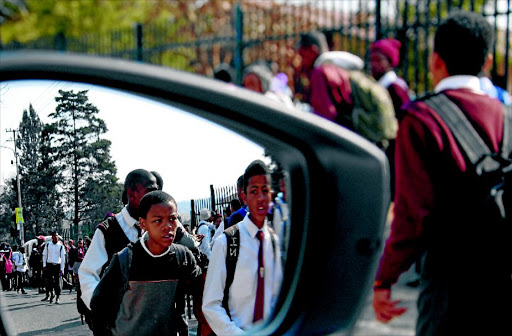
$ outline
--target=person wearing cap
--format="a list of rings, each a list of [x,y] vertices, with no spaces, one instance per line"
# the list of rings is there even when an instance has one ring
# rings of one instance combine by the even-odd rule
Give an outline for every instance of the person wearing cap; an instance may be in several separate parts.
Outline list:
[[[405,113],[402,107],[410,101],[409,89],[404,79],[399,77],[394,70],[399,65],[400,57],[400,51],[401,43],[393,38],[377,40],[371,47],[370,52],[370,60],[371,74],[378,82],[382,86],[387,89],[393,103],[396,119],[400,122]],[[386,153],[390,165],[391,181],[391,197],[394,198],[395,170],[394,160],[395,152],[395,140],[391,139],[386,149]]]
[[[57,232],[53,231],[51,234],[52,238],[51,242],[46,243],[43,252],[43,268],[45,276],[47,280],[46,295],[41,301],[45,301],[49,300],[52,304],[55,297],[55,304],[60,304],[60,299],[59,299],[61,291],[60,284],[60,277],[64,274],[65,262],[66,264],[65,255],[66,251],[64,245],[59,241]]]
[[[210,246],[212,237],[211,232],[211,224],[207,221],[211,218],[211,213],[208,209],[204,208],[200,210],[199,217],[200,222],[199,223],[196,231],[197,235],[202,235],[203,237],[199,246],[199,250],[203,253],[210,259],[211,253]]]
[[[371,74],[381,85],[387,89],[393,102],[396,117],[400,121],[403,117],[402,106],[410,101],[409,89],[407,84],[404,79],[399,77],[394,70],[399,65],[400,57],[400,51],[401,43],[393,38],[377,40],[371,47],[370,52],[370,60]]]

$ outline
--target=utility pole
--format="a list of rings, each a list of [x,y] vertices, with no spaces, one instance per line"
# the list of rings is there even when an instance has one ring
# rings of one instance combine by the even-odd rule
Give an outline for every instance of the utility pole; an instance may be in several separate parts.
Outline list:
[[[13,133],[14,149],[14,153],[16,165],[16,173],[17,185],[18,207],[20,212],[22,211],[21,192],[20,182],[19,169],[19,163],[17,151],[16,140],[16,134],[17,130],[13,129],[9,129],[11,130],[7,130],[7,132],[11,132]],[[21,244],[22,246],[24,243],[24,221],[23,219],[19,225],[19,236]],[[15,218],[19,218],[18,213],[17,213]],[[23,218],[22,213],[21,214],[21,218]]]

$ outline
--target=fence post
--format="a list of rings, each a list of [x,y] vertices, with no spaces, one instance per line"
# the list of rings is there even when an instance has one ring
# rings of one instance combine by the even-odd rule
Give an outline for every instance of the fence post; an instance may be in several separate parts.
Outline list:
[[[234,64],[236,72],[236,84],[240,85],[242,81],[243,67],[243,51],[244,47],[243,42],[243,12],[241,6],[239,2],[237,2],[234,7],[232,15],[233,22],[234,20],[234,29],[236,34],[235,39]]]
[[[376,33],[375,37],[375,41],[380,40],[382,37],[382,29],[381,18],[382,20],[381,13],[381,0],[376,0],[376,8],[375,21],[376,19],[375,25],[375,29]]]
[[[62,51],[66,51],[66,38],[63,32],[59,32],[55,37],[54,41],[55,49],[55,50]]]
[[[192,233],[196,223],[195,206],[194,201],[195,200],[191,199],[191,203],[190,218],[190,229]]]
[[[213,185],[210,185],[211,201],[211,209],[212,211],[216,211],[216,206],[215,193]]]
[[[135,59],[142,62],[143,60],[143,28],[142,24],[138,23],[135,26]]]

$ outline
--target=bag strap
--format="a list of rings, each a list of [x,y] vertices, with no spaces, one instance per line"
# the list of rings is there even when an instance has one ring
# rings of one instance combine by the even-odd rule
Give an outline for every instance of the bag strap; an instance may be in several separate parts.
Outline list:
[[[436,112],[448,126],[459,143],[471,163],[476,166],[482,158],[486,155],[492,154],[488,147],[466,117],[459,107],[444,94],[442,93],[430,97],[424,101],[426,104],[436,111]],[[511,150],[511,145],[510,133],[512,129],[512,109],[508,106],[504,106],[503,140],[502,141],[501,153],[507,158],[510,154]]]
[[[240,236],[238,224],[235,224],[224,231],[225,236],[226,234],[228,244],[227,248],[226,257],[226,269],[227,273],[226,277],[226,281],[224,289],[224,294],[222,302],[222,306],[225,308],[227,315],[231,318],[230,312],[228,304],[229,296],[229,290],[232,283],[234,279],[234,275],[238,258],[240,246]]]
[[[490,154],[490,150],[470,123],[464,114],[457,105],[450,100],[445,94],[441,93],[436,95],[435,95],[424,101],[427,105],[434,109],[447,125],[461,146],[463,150],[472,164],[476,165],[480,159],[486,154]]]
[[[132,250],[131,246],[127,246],[118,254],[119,258],[121,273],[123,281],[124,291],[127,291],[129,288],[129,271],[131,266],[132,254]]]

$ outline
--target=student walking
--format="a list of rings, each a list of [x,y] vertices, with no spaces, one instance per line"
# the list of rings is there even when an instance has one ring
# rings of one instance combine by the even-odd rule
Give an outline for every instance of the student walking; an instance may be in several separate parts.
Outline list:
[[[14,281],[17,293],[21,292],[23,294],[27,294],[24,289],[24,284],[25,276],[27,269],[27,263],[25,253],[25,249],[23,246],[18,249],[16,245],[13,248],[13,252],[12,259],[15,266],[15,281]]]
[[[120,252],[115,254],[104,275],[94,291],[91,303],[93,315],[94,335],[135,335],[139,336],[150,335],[175,335],[179,332],[188,332],[187,324],[181,319],[184,309],[184,290],[188,283],[192,285],[192,292],[201,288],[201,270],[197,265],[191,251],[182,245],[174,244],[178,226],[177,202],[170,195],[162,191],[148,192],[141,200],[139,210],[141,227],[145,232],[143,236]]]
[[[274,308],[280,288],[282,279],[282,273],[280,251],[276,235],[267,225],[267,215],[272,197],[271,178],[267,167],[262,161],[258,160],[251,163],[247,168],[243,176],[243,186],[249,211],[242,221],[226,230],[224,237],[219,237],[214,245],[206,279],[203,296],[203,312],[210,326],[217,335],[238,335],[243,334],[245,330],[268,319]],[[227,256],[236,255],[236,260],[229,259],[229,267]],[[240,243],[232,245],[233,238]]]
[[[49,300],[49,303],[53,303],[55,297],[55,304],[60,304],[60,296],[61,292],[60,283],[60,278],[64,273],[64,269],[66,264],[65,251],[65,247],[58,239],[57,232],[53,231],[51,234],[52,238],[52,242],[47,242],[43,251],[43,268],[46,279],[46,296],[40,301],[45,301]]]

